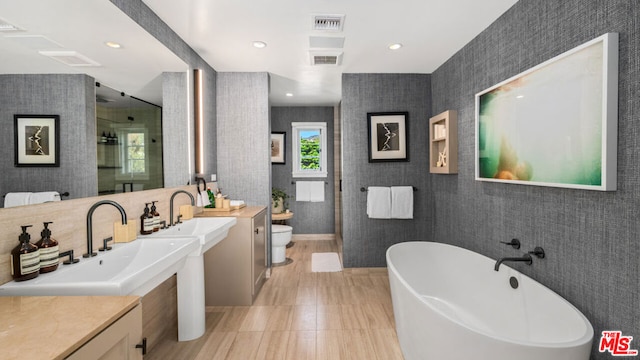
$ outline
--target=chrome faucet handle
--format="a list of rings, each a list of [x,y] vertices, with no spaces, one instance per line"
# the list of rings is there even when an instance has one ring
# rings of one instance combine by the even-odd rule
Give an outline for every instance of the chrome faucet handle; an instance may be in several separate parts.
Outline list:
[[[521,245],[520,241],[519,240],[514,238],[509,242],[505,242],[501,241],[500,243],[504,244],[509,245],[513,248],[516,249],[520,249]]]
[[[112,249],[112,247],[108,246],[107,247],[108,242],[112,241],[113,239],[113,237],[109,237],[104,239],[103,240],[103,247],[98,249],[100,250],[98,251],[108,251]]]
[[[545,252],[543,248],[541,247],[535,247],[533,251],[529,251],[528,253],[533,255],[539,258],[545,258]]]

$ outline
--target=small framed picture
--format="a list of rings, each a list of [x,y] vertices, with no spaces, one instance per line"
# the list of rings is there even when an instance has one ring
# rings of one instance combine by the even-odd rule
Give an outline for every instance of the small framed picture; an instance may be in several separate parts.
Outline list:
[[[59,115],[14,115],[14,133],[15,155],[15,167],[59,167]]]
[[[286,132],[272,132],[271,135],[271,160],[272,164],[285,164],[285,148]]]
[[[368,127],[369,162],[402,161],[409,161],[408,146],[408,112],[387,112],[383,113],[367,113]]]

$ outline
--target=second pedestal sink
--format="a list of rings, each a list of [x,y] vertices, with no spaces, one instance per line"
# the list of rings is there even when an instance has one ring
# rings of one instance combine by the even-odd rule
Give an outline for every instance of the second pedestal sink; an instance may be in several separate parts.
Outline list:
[[[197,339],[205,333],[205,298],[204,265],[203,254],[226,237],[230,228],[236,224],[236,217],[198,217],[183,222],[146,236],[160,238],[198,238],[200,245],[199,249],[189,255],[182,271],[177,273],[178,321],[178,341],[187,341]],[[180,284],[190,284],[193,286],[180,286]]]

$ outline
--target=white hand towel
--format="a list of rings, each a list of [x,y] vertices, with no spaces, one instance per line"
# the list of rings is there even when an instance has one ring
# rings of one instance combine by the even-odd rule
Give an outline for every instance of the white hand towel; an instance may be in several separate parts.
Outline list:
[[[28,205],[30,197],[32,193],[30,192],[12,192],[5,195],[4,204],[4,208],[7,208],[17,206]]]
[[[310,201],[310,182],[306,181],[296,181],[296,199],[294,199],[298,202],[306,201]]]
[[[202,191],[200,195],[202,199],[202,205],[203,207],[208,206],[211,204],[210,199],[209,201],[208,193]]]
[[[391,189],[391,218],[400,219],[413,219],[413,186],[392,186]]]
[[[325,201],[324,197],[324,185],[325,187],[324,181],[310,181],[309,184],[309,189],[310,193],[309,198],[311,202],[323,202]]]
[[[36,192],[32,193],[29,199],[29,204],[39,204],[47,202],[54,202],[61,201],[60,194],[56,191],[50,191],[48,192]]]
[[[203,197],[201,193],[198,193],[196,196],[196,206],[199,207],[203,207]]]
[[[391,192],[389,187],[368,187],[367,202],[367,214],[370,218],[387,219],[391,218]]]

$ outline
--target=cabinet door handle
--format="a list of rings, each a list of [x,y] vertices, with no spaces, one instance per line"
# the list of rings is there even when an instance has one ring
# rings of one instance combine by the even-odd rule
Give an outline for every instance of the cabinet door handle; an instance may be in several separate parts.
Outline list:
[[[139,348],[142,349],[142,354],[143,356],[146,355],[147,347],[147,339],[145,336],[142,340],[142,343],[136,345],[135,348]]]
[[[257,227],[255,230],[255,234],[259,234],[259,230]]]

